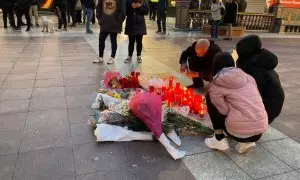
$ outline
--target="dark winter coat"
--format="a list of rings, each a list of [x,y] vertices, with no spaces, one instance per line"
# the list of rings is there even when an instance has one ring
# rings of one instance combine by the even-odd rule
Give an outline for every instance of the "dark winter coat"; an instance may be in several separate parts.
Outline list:
[[[103,0],[99,0],[98,3],[96,10],[96,14],[100,27],[100,31],[103,32],[110,32],[121,33],[122,29],[122,25],[126,15],[126,1],[124,0],[113,0],[109,1]]]
[[[95,9],[96,4],[95,6],[95,0],[83,0],[84,7],[90,9]]]
[[[259,90],[263,100],[266,110],[268,114],[269,122],[270,123],[280,114],[283,106],[285,95],[280,81],[279,76],[274,69],[275,69],[278,64],[278,59],[276,55],[269,51],[261,48],[262,46],[261,42],[258,36],[254,35],[251,35],[246,37],[239,41],[236,48],[238,53],[239,57],[237,61],[237,66],[253,77],[256,81]]]
[[[199,4],[199,0],[191,0],[191,2],[189,4],[189,9],[199,9],[200,8]]]
[[[159,0],[158,5],[158,12],[162,14],[166,13],[166,12],[168,8],[168,0]]]
[[[237,3],[233,1],[232,3],[226,3],[225,6],[225,10],[226,12],[224,16],[223,22],[226,23],[234,23],[232,24],[236,23],[237,19],[238,8],[238,4]]]
[[[13,0],[0,0],[0,8],[10,8],[14,6],[14,4]]]
[[[30,0],[16,0],[15,3],[15,7],[16,7],[20,9],[26,9],[30,8]]]
[[[212,71],[213,59],[215,55],[219,52],[221,52],[221,48],[216,44],[215,45],[214,41],[210,41],[210,46],[206,54],[202,57],[197,56],[196,52],[195,51],[195,47],[197,43],[197,41],[192,44],[192,45],[182,52],[180,59],[180,64],[185,64],[188,60],[190,70],[192,71],[199,72],[205,81],[210,81],[212,76]]]
[[[130,35],[146,35],[147,33],[146,26],[145,15],[147,15],[149,10],[148,4],[145,0],[143,3],[141,7],[139,8],[135,8],[135,10],[132,6],[132,3],[136,0],[127,0],[126,3],[126,17],[127,15],[126,21],[125,34]]]
[[[67,4],[68,10],[70,10],[74,11],[75,9],[75,5],[76,7],[77,0],[67,0]]]
[[[33,5],[38,5],[39,4],[39,0],[30,0],[30,4]]]
[[[64,10],[65,12],[67,5],[67,1],[65,0],[54,0],[53,5],[54,8],[57,7],[61,10]]]

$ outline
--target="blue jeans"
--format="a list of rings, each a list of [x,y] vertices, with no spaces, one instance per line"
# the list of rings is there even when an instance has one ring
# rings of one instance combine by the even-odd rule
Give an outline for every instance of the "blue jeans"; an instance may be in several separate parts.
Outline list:
[[[86,9],[87,16],[86,25],[86,32],[90,31],[90,24],[92,20],[93,14],[93,9],[87,8]]]
[[[220,24],[220,20],[213,20],[212,26],[211,29],[211,38],[218,38],[218,33]]]

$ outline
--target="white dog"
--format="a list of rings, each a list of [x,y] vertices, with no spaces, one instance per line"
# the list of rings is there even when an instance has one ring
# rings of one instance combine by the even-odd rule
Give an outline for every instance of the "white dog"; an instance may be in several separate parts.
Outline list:
[[[47,16],[43,16],[42,19],[43,28],[42,32],[45,32],[45,28],[47,33],[48,31],[48,30],[52,33],[54,33],[54,22],[52,20],[48,19],[48,17]]]

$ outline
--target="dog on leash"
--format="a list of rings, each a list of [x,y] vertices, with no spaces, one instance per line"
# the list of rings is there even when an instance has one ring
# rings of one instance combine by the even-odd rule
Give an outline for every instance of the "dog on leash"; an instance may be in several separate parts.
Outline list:
[[[52,20],[48,19],[48,18],[47,16],[43,16],[42,18],[42,22],[43,28],[42,32],[45,32],[45,29],[47,33],[48,32],[50,31],[50,33],[54,33],[54,22]]]

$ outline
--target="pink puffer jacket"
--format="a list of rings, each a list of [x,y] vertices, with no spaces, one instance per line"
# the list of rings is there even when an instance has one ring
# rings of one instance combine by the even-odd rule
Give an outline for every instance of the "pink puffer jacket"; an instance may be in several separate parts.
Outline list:
[[[228,132],[236,137],[245,138],[264,133],[268,127],[268,118],[262,99],[258,90],[257,85],[254,79],[249,75],[244,72],[238,68],[224,68],[219,74],[210,86],[209,91],[211,101],[216,107],[220,113],[227,116],[225,124]]]

